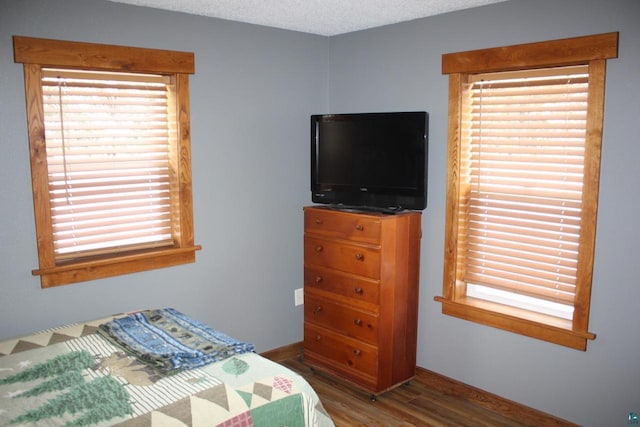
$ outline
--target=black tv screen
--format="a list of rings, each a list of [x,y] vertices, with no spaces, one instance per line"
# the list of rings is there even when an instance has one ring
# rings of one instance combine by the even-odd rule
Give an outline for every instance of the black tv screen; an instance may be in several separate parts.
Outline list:
[[[381,210],[393,212],[406,209],[421,210],[426,209],[427,197],[428,118],[427,112],[390,112],[382,113],[311,115],[311,180],[312,202],[339,205],[346,208],[355,208]]]

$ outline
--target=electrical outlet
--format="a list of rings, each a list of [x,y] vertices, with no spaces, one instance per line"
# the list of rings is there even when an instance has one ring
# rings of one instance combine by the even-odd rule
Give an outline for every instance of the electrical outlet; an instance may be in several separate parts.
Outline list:
[[[304,295],[303,288],[299,288],[294,290],[294,296],[295,306],[303,305],[304,303]]]

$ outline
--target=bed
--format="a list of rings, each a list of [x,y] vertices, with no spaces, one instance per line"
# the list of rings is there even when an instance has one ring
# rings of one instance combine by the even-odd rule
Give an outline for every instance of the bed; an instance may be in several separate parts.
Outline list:
[[[47,330],[23,337],[0,341],[0,425],[5,426],[111,426],[291,426],[334,426],[316,393],[302,377],[290,370],[255,353],[252,344],[239,341],[171,308],[122,314]]]

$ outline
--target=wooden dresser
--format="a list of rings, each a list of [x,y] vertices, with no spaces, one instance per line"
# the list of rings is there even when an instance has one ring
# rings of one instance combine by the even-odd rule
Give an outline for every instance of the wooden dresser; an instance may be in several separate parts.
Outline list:
[[[393,215],[377,213],[361,213],[336,210],[326,207],[305,207],[304,215],[304,360],[310,366],[330,373],[361,387],[371,393],[372,397],[409,380],[415,376],[416,360],[421,223],[421,212],[404,212]]]

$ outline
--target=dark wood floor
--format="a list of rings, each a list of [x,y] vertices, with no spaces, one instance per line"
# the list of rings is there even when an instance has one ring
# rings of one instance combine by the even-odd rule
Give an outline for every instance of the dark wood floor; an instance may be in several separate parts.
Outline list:
[[[299,357],[290,357],[279,362],[303,376],[309,382],[319,395],[327,412],[331,415],[337,427],[350,426],[383,426],[387,427],[432,426],[474,426],[568,426],[572,424],[540,412],[483,392],[425,370],[419,370],[417,377],[411,381],[379,396],[373,402],[366,392],[338,380],[335,377],[311,370]]]

